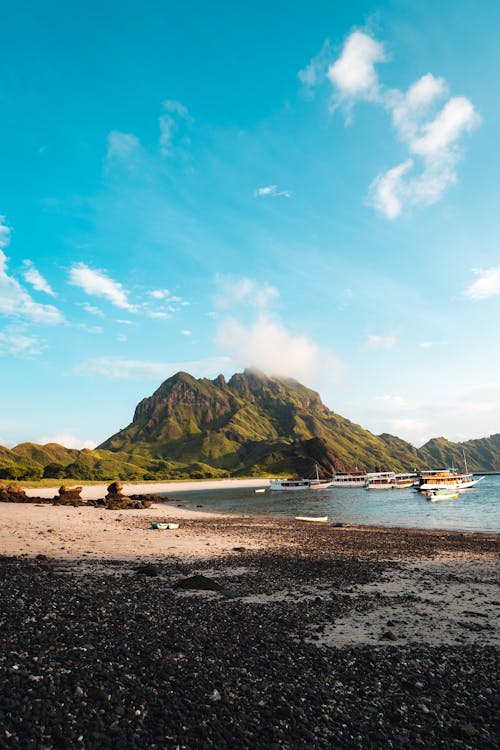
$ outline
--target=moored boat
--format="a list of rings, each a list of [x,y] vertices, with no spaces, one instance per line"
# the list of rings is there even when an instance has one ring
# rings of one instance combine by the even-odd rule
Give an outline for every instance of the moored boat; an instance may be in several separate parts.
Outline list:
[[[414,485],[418,475],[414,472],[412,473],[408,472],[408,473],[395,474],[394,484],[394,488],[398,489],[402,489],[415,486]]]
[[[445,500],[449,500],[458,498],[460,493],[456,490],[449,489],[443,488],[436,488],[438,489],[426,490],[422,493],[426,496],[427,500],[433,502]]]
[[[449,469],[422,471],[420,473],[420,482],[418,488],[421,491],[440,489],[457,490],[465,489],[473,487],[485,477],[475,479],[472,473],[469,472],[459,473],[456,469],[450,468]]]
[[[316,465],[316,478],[312,479],[308,478],[299,478],[287,479],[279,478],[270,480],[269,489],[272,491],[289,491],[312,490],[325,489],[330,487],[332,483],[331,480],[324,480],[319,478],[318,469]]]
[[[338,473],[333,475],[331,483],[333,487],[363,487],[365,483],[366,476],[366,472],[352,472],[350,473]]]
[[[395,488],[395,473],[391,471],[386,472],[375,472],[367,473],[366,475],[364,487],[371,490],[376,489],[382,490]]]
[[[318,517],[314,517],[298,516],[300,517],[295,517],[295,520],[306,522],[319,522],[324,523],[328,521],[328,516]]]

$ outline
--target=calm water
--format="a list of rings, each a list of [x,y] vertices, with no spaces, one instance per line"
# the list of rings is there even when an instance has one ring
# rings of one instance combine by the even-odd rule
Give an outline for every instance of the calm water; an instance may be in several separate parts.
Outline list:
[[[500,475],[484,478],[474,489],[463,492],[458,499],[431,503],[415,490],[386,490],[368,491],[361,488],[331,488],[324,490],[293,492],[289,493],[275,492],[256,493],[254,488],[167,493],[174,502],[193,508],[202,505],[204,509],[228,513],[266,515],[292,518],[297,515],[318,516],[328,515],[331,522],[455,530],[500,532]]]

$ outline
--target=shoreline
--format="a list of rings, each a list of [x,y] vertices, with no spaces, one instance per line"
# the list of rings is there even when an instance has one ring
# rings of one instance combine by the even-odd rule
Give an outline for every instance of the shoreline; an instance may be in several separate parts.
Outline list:
[[[162,482],[151,482],[123,483],[123,494],[128,495],[132,494],[139,495],[157,494],[161,493],[219,489],[230,489],[235,487],[246,488],[261,488],[268,487],[270,479],[231,479],[209,480],[190,480]],[[106,496],[108,484],[82,485],[81,500],[94,500]],[[51,498],[58,494],[60,484],[52,487],[25,487],[24,491],[28,497]],[[72,486],[80,486],[78,480],[72,481]]]
[[[32,557],[40,554],[63,559],[95,558],[121,560],[133,560],[166,556],[194,559],[207,559],[230,552],[232,548],[242,544],[254,550],[288,547],[298,529],[305,540],[322,538],[335,545],[335,553],[343,555],[343,551],[337,548],[337,540],[354,534],[366,540],[391,540],[392,553],[402,560],[407,547],[412,545],[418,558],[425,549],[452,551],[485,549],[500,554],[500,534],[485,532],[344,524],[307,524],[291,518],[254,515],[240,515],[189,508],[173,503],[152,504],[149,508],[139,509],[110,510],[98,507],[39,504],[35,503],[1,503],[0,555],[8,556],[21,555]],[[178,523],[180,528],[163,532],[151,529],[151,521]]]

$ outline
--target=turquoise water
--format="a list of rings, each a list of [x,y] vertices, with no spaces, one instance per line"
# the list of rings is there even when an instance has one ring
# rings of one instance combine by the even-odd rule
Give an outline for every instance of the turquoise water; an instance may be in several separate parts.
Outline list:
[[[324,490],[294,492],[290,493],[276,492],[255,493],[255,488],[237,489],[203,490],[167,494],[173,501],[194,509],[201,505],[203,509],[227,513],[264,515],[292,518],[297,515],[316,516],[328,515],[331,522],[453,530],[500,532],[500,475],[484,478],[475,488],[462,492],[458,499],[431,503],[413,489],[368,491],[361,488],[342,488],[334,487]]]

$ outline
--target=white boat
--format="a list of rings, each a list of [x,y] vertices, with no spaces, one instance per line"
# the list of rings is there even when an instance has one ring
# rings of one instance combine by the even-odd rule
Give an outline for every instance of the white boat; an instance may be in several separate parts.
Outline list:
[[[351,473],[338,473],[333,475],[331,484],[335,487],[363,487],[365,483],[366,476],[366,472],[353,472]]]
[[[402,489],[410,487],[413,487],[417,478],[417,473],[412,473],[408,472],[408,473],[395,474],[394,488],[398,489]]]
[[[382,490],[395,488],[395,473],[391,471],[389,472],[375,472],[367,473],[366,476],[364,487],[371,490],[374,489]]]
[[[289,479],[270,479],[269,489],[272,491],[289,491],[312,490],[324,489],[329,488],[332,484],[331,480],[323,480],[319,478],[318,469],[316,465],[316,478],[314,479],[301,478]]]
[[[438,489],[424,491],[424,495],[425,495],[428,501],[433,502],[445,500],[449,500],[458,498],[460,494],[458,490],[454,491],[454,490],[443,488]]]
[[[325,516],[321,517],[295,517],[295,520],[307,522],[319,522],[324,523],[328,521],[328,516]]]
[[[274,479],[270,480],[269,489],[272,491],[289,491],[312,490],[316,490],[329,488],[332,484],[332,482],[328,480],[302,479],[296,478],[298,479]]]
[[[420,482],[418,489],[422,491],[439,489],[460,490],[470,488],[474,486],[484,478],[484,476],[475,479],[471,472],[460,473],[455,469],[448,469],[424,471],[420,472]]]

